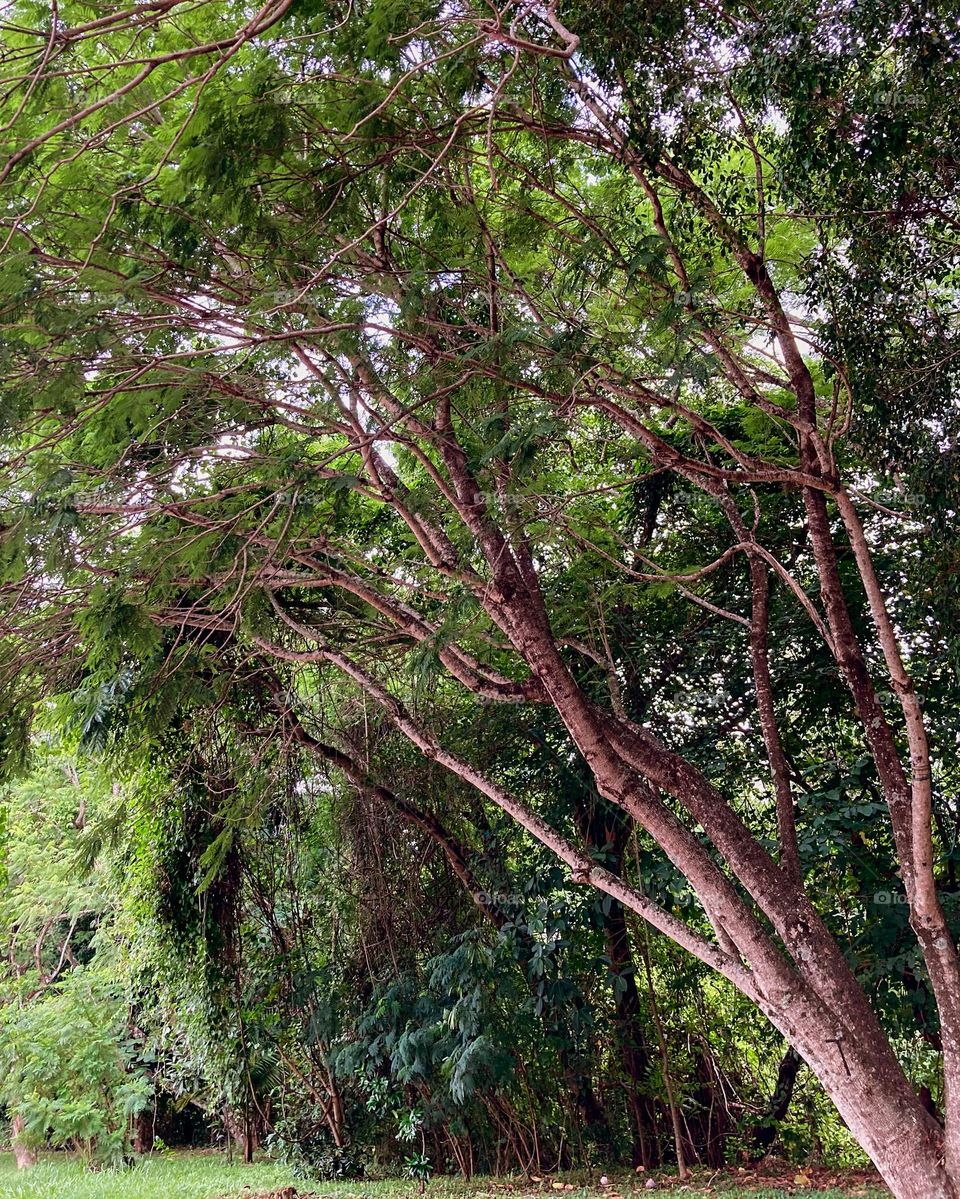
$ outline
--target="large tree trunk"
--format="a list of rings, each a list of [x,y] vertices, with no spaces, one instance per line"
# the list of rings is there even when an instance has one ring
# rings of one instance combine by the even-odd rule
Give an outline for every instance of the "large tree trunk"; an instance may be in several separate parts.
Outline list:
[[[943,1164],[943,1131],[922,1106],[902,1070],[857,979],[808,898],[749,835],[736,814],[701,775],[642,730],[606,719],[579,693],[542,630],[534,645],[524,647],[537,662],[569,731],[590,764],[601,794],[630,813],[690,881],[715,929],[717,943],[708,943],[622,880],[603,869],[506,790],[439,745],[402,709],[393,708],[394,721],[426,754],[481,790],[567,863],[577,881],[592,884],[622,902],[720,972],[750,998],[807,1061],[851,1130],[899,1199],[960,1199],[960,1195]],[[706,832],[775,931],[775,940],[691,830],[649,789],[638,781],[636,770],[675,795]],[[329,658],[360,679],[375,698],[384,695],[379,685],[339,653],[328,651]]]
[[[37,1162],[37,1155],[36,1151],[26,1146],[23,1140],[24,1121],[22,1116],[16,1114],[11,1123],[12,1148],[17,1168],[24,1169],[34,1166]]]
[[[897,1199],[959,1199],[960,1181],[951,1177],[944,1164],[943,1130],[927,1112],[906,1078],[878,1025],[853,1038],[841,1028],[831,1031],[821,1012],[811,1013],[808,1004],[801,1000],[792,1005],[790,1017],[778,1026],[815,1073],[853,1135],[868,1154]],[[783,1013],[766,1010],[775,1025]]]
[[[630,813],[690,881],[715,929],[729,963],[724,971],[760,1008],[810,1065],[856,1138],[870,1156],[898,1199],[960,1199],[960,1187],[944,1165],[944,1133],[923,1107],[905,1075],[855,975],[800,884],[760,849],[737,815],[705,777],[642,728],[600,713],[575,684],[554,644],[538,596],[527,587],[522,605],[513,600],[500,606],[499,618],[542,682],[568,730],[590,767],[602,795]],[[771,924],[789,960],[683,822],[661,802],[656,787],[674,796],[708,835],[732,871]],[[583,882],[594,882],[604,873],[587,863],[575,873]],[[629,896],[629,888],[618,896],[643,915],[646,899]],[[638,785],[637,773],[654,787]]]

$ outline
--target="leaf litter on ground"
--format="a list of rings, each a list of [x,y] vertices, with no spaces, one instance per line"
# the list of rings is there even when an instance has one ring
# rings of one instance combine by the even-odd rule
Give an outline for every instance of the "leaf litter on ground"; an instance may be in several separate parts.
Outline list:
[[[658,1195],[666,1199],[677,1199],[689,1195],[721,1195],[733,1199],[778,1199],[793,1195],[805,1195],[812,1199],[889,1199],[889,1195],[875,1171],[795,1164],[773,1159],[757,1165],[711,1169],[696,1168],[684,1182],[673,1172],[638,1169],[631,1173],[615,1170],[591,1179],[579,1172],[575,1177],[532,1175],[526,1178],[485,1179],[468,1182],[446,1178],[436,1179],[426,1188],[427,1199],[433,1194],[438,1199],[503,1199],[537,1199],[541,1196],[571,1194],[584,1199],[638,1199],[642,1195]],[[366,1183],[360,1182],[290,1187],[255,1195],[246,1194],[245,1199],[375,1199],[418,1195],[417,1185],[382,1181]]]

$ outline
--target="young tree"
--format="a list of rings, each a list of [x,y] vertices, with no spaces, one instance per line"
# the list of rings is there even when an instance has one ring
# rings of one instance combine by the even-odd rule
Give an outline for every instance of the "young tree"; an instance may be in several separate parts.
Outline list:
[[[15,74],[5,92],[4,322],[6,650],[11,712],[25,713],[37,694],[70,694],[66,709],[89,732],[137,740],[225,697],[237,673],[259,671],[278,735],[349,705],[375,709],[426,758],[509,814],[568,865],[574,877],[611,895],[740,988],[801,1053],[898,1197],[957,1197],[960,1186],[960,961],[939,893],[935,779],[953,770],[950,738],[933,740],[913,674],[937,649],[937,614],[894,561],[898,552],[952,553],[949,537],[904,523],[906,480],[922,461],[953,452],[955,236],[955,30],[924,6],[640,5],[402,5],[376,0],[336,15],[312,4],[269,3],[252,19],[238,6],[149,6],[35,27],[29,5],[14,5],[6,32]],[[839,696],[836,718],[866,757],[884,803],[943,1046],[942,1124],[917,1098],[839,940],[829,932],[800,864],[794,716]],[[457,714],[496,704],[542,708],[558,744],[691,884],[703,920],[681,921],[542,817],[529,784],[477,742],[455,748]],[[742,777],[690,742],[689,715],[664,687],[693,677],[729,707],[727,737],[744,745]]]

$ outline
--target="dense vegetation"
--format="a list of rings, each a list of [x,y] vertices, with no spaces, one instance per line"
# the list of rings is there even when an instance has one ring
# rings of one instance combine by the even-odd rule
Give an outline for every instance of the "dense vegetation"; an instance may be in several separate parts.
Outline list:
[[[155,1140],[236,1140],[237,1156],[260,1145],[308,1176],[353,1177],[372,1167],[389,1171],[542,1172],[559,1166],[675,1162],[671,1102],[678,1110],[685,1161],[717,1165],[758,1156],[776,1134],[793,1155],[852,1161],[852,1149],[811,1080],[800,1081],[793,1116],[767,1131],[764,1121],[781,1054],[778,1038],[731,991],[662,939],[625,920],[620,907],[568,883],[558,868],[503,826],[478,834],[470,892],[433,839],[382,804],[316,778],[244,818],[225,863],[210,866],[218,811],[205,792],[181,793],[158,822],[155,789],[111,788],[91,766],[82,776],[62,754],[47,750],[29,780],[7,789],[7,889],[2,911],[8,967],[0,1040],[6,1110],[24,1121],[23,1141],[71,1145],[100,1164],[116,1164],[132,1146],[149,1151]]]
[[[873,1159],[898,1199],[957,1199],[960,1186],[960,958],[958,952],[957,350],[958,25],[951,6],[925,2],[514,3],[270,0],[258,11],[233,0],[158,0],[128,7],[15,0],[2,13],[0,320],[0,747],[4,778],[0,1096],[22,1164],[47,1140],[112,1163],[163,1135],[221,1135],[323,1178],[351,1176],[375,1163],[420,1178],[433,1171],[545,1171],[561,1163],[719,1164],[766,1153]]]

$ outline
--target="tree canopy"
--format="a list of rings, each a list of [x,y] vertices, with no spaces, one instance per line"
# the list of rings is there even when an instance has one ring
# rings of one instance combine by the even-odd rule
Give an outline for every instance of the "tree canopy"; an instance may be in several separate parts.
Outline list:
[[[572,928],[589,909],[611,964],[633,918],[689,953],[756,1007],[802,1056],[897,1196],[956,1196],[960,1177],[960,966],[956,946],[956,512],[957,26],[950,6],[925,3],[513,4],[271,1],[263,6],[170,0],[124,8],[62,3],[55,13],[23,0],[5,11],[0,306],[4,764],[20,769],[37,719],[160,796],[151,835],[139,830],[175,923],[197,918],[184,898],[197,886],[234,912],[264,813],[343,793],[381,813],[365,852],[424,836],[500,936],[507,925],[542,1014],[577,1001],[550,993],[544,947],[566,929],[518,923],[497,877],[533,853],[529,886],[547,892],[559,864],[590,898],[566,898]],[[497,1078],[506,1045],[470,1039],[438,1049],[452,1101],[478,1063]],[[340,1150],[332,1043],[317,1017],[328,1129]],[[483,990],[457,993],[445,944],[430,978],[483,1023]],[[310,820],[311,854],[332,851],[341,823]],[[436,1009],[416,1009],[410,1035],[442,1038]],[[295,970],[287,930],[274,930],[279,959]],[[454,954],[490,954],[466,938]]]

